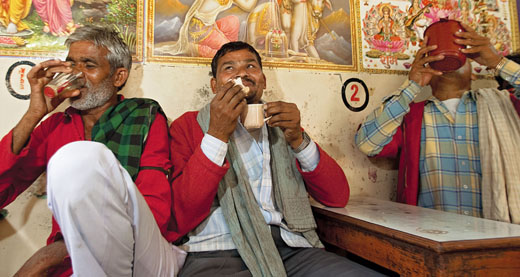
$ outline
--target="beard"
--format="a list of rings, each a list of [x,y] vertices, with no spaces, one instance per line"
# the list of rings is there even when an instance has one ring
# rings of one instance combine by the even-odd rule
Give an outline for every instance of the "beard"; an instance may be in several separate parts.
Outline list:
[[[96,86],[93,86],[91,82],[87,80],[85,87],[87,88],[86,92],[81,94],[79,98],[72,100],[71,98],[71,106],[76,109],[82,111],[91,109],[99,107],[106,103],[114,94],[114,88],[111,82],[111,78],[107,78]]]

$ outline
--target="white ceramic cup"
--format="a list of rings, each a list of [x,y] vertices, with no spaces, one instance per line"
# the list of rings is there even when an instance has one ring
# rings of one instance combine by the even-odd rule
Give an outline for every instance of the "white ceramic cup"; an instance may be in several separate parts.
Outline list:
[[[262,127],[265,121],[269,120],[272,117],[265,118],[264,113],[264,104],[247,104],[247,109],[243,123],[244,127],[249,130],[253,129],[257,129]]]

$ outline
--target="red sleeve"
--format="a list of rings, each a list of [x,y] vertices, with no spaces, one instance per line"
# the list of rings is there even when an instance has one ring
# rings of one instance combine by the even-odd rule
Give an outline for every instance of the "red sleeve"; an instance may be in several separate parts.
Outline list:
[[[22,160],[23,154],[19,155],[15,155],[12,151],[11,144],[12,146],[12,130],[0,141],[0,209],[6,206],[16,199],[17,196],[27,189],[30,183],[26,182],[22,183],[16,181],[18,174],[16,169],[18,161]]]
[[[207,158],[200,148],[200,144],[204,135],[196,120],[197,112],[190,112],[183,115],[172,123],[170,128],[171,142],[171,152],[173,167],[172,181],[173,201],[173,226],[180,237],[186,234],[202,222],[209,214],[212,202],[215,199],[219,183],[229,168],[227,160],[223,166],[218,166]]]
[[[137,187],[145,199],[153,214],[162,234],[165,235],[171,215],[170,209],[171,205],[171,191],[168,176],[168,172],[171,168],[169,145],[168,127],[165,116],[158,113],[150,128],[144,147],[140,162],[140,170],[135,182]]]
[[[349,184],[343,171],[336,161],[318,146],[318,148],[320,155],[320,160],[316,168],[310,172],[303,172],[298,163],[297,166],[305,182],[307,190],[312,197],[324,205],[332,207],[343,207],[347,204],[349,197]]]
[[[0,141],[0,208],[6,206],[16,199],[16,197],[28,188],[44,171],[46,167],[47,159],[45,141],[46,135],[57,125],[62,114],[53,114],[50,118],[44,121],[37,127],[33,131],[26,146],[21,151],[17,156],[12,151],[12,141],[13,137],[12,130]]]
[[[383,147],[383,149],[376,155],[373,157],[388,158],[394,158],[398,156],[400,148],[402,144],[403,139],[402,132],[402,126],[403,125],[399,126],[391,141]]]

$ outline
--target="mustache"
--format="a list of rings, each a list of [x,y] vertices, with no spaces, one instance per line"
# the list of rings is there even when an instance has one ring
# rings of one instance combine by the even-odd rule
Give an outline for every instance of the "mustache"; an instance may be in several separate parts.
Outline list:
[[[240,78],[244,81],[246,81],[252,84],[252,85],[256,85],[255,81],[247,77],[242,77]]]

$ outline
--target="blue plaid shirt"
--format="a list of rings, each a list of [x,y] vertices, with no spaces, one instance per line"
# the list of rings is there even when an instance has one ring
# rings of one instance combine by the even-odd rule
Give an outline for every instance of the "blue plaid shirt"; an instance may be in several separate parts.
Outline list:
[[[457,108],[455,117],[449,112],[444,103],[432,96],[425,105],[421,133],[421,144],[419,165],[420,175],[420,187],[418,201],[419,206],[480,217],[482,210],[480,188],[481,173],[478,134],[477,109],[476,102],[472,92],[463,93]]]

